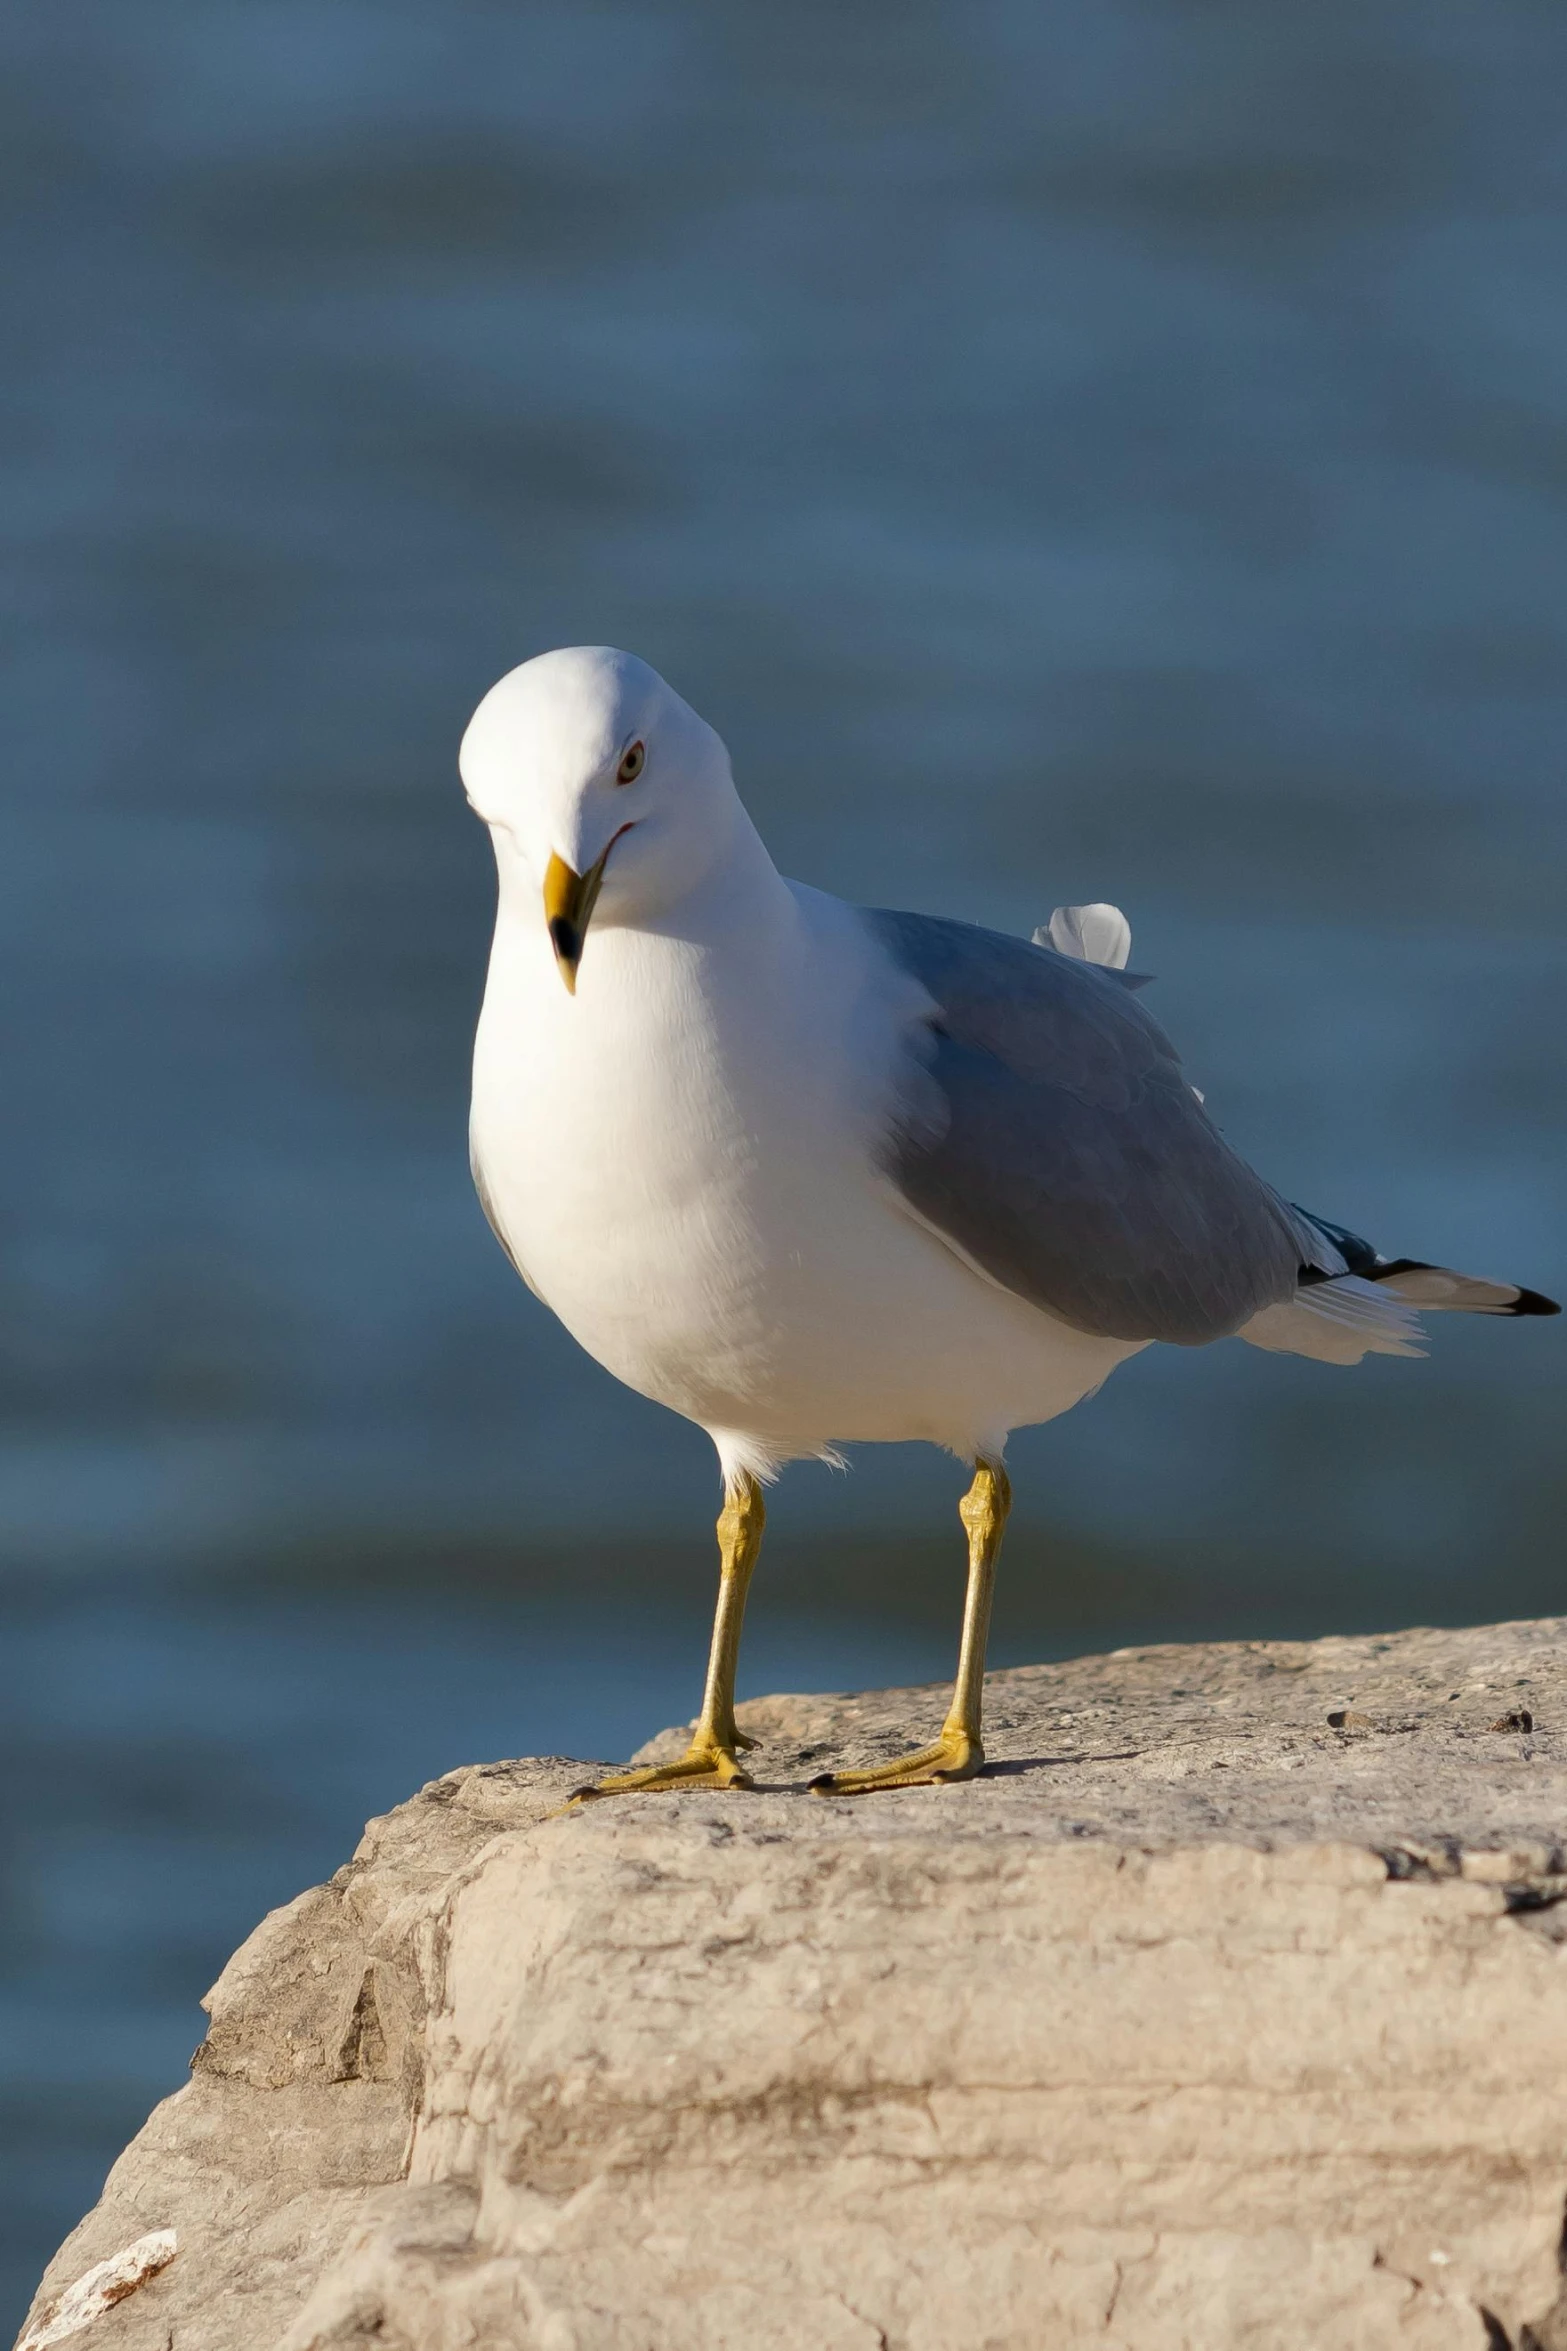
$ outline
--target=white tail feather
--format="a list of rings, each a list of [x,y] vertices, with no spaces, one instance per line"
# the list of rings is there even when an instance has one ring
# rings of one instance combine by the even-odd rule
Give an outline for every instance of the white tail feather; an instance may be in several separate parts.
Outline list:
[[[1335,1364],[1357,1364],[1368,1352],[1414,1358],[1425,1354],[1422,1327],[1414,1307],[1382,1285],[1345,1275],[1297,1290],[1292,1301],[1262,1310],[1237,1334],[1248,1343],[1268,1351],[1288,1352]]]
[[[1418,1266],[1380,1278],[1377,1287],[1385,1294],[1394,1295],[1410,1306],[1429,1311],[1450,1311],[1488,1313],[1512,1313],[1521,1295],[1518,1286],[1469,1276],[1436,1266]]]

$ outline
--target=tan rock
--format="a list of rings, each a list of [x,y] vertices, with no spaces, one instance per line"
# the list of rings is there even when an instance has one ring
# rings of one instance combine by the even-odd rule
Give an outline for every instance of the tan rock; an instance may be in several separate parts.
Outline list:
[[[826,1761],[869,1761],[933,1727],[945,1699],[931,1690],[759,1701],[741,1710],[766,1784],[759,1794],[623,1797],[547,1818],[590,1767],[553,1760],[475,1768],[439,1782],[371,1828],[351,1865],[262,1924],[220,1978],[191,2086],[159,2108],[43,2281],[36,2325],[95,2264],[172,2228],[180,2253],[96,2321],[83,2351],[797,2351],[1228,2350],[1460,2351],[1567,2345],[1558,2263],[1567,2169],[1567,1625],[1555,1622],[1360,1640],[1137,1651],[992,1676],[987,1697],[994,1776],[968,1786],[826,1801],[803,1788]],[[1498,1706],[1534,1727],[1499,1734]]]

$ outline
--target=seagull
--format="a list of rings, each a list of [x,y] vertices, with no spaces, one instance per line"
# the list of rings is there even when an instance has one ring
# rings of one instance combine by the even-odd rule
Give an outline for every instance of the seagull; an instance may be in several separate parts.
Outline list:
[[[984,1656],[996,1569],[1011,1497],[1003,1456],[1010,1431],[1060,1416],[1148,1345],[1201,1346],[1228,1337],[1337,1364],[1422,1353],[1418,1308],[1516,1316],[1558,1311],[1537,1292],[1382,1253],[1345,1227],[1291,1205],[1236,1154],[1213,1122],[1125,967],[1131,933],[1114,907],[1063,908],[1033,941],[926,914],[859,907],[781,876],[741,801],[720,736],[644,661],[613,648],[579,646],[525,660],[488,691],[463,735],[459,772],[497,858],[499,905],[474,1056],[470,1159],[480,1201],[515,1270],[589,1354],[624,1383],[706,1429],[722,1469],[718,1598],[702,1706],[684,1757],[611,1775],[583,1794],[750,1785],[733,1700],[745,1603],[763,1537],[763,1488],[794,1459],[839,1459],[843,1444],[929,1440],[972,1467],[962,1503],[968,1574],[953,1702],[935,1741],[878,1768],[825,1775],[812,1786],[839,1796],[969,1779],[981,1769]]]

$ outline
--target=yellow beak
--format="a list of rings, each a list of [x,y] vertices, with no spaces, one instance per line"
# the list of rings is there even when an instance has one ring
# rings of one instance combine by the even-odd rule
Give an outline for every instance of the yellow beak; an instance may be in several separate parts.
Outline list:
[[[586,874],[579,875],[557,855],[552,855],[546,874],[543,896],[547,924],[558,967],[568,992],[575,995],[577,970],[581,958],[586,930],[600,891],[609,852],[608,847]]]

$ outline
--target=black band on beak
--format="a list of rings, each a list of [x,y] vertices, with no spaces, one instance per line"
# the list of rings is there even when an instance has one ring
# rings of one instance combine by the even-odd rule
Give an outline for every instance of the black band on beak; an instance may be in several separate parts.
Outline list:
[[[594,865],[580,876],[556,854],[551,856],[544,883],[544,903],[547,925],[557,964],[568,993],[575,994],[577,971],[582,955],[587,929],[601,888],[608,857],[620,835],[632,828],[628,824],[619,829]]]

